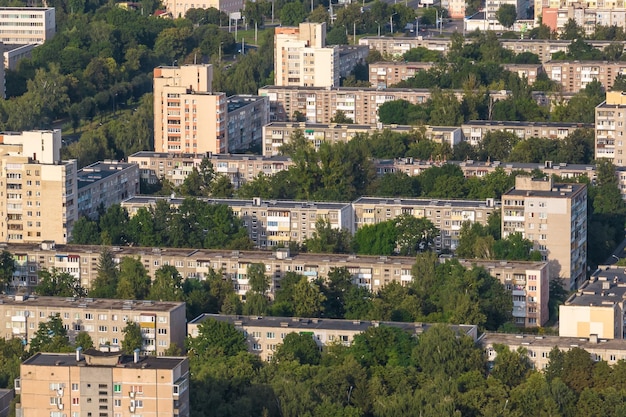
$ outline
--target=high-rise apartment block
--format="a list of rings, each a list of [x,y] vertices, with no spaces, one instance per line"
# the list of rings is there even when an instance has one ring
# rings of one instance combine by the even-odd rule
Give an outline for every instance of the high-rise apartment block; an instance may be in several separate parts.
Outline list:
[[[624,166],[626,163],[626,148],[625,144],[626,138],[625,134],[626,130],[625,122],[626,118],[626,92],[618,91],[610,91],[606,93],[606,100],[597,106],[595,110],[595,157],[611,160],[615,166]]]
[[[38,353],[22,363],[20,369],[20,378],[15,380],[16,393],[20,395],[20,402],[15,409],[17,417],[108,416],[188,417],[190,412],[189,401],[189,363],[187,357],[162,357],[131,355],[125,355],[121,353],[106,353],[91,349],[83,351],[79,350],[75,353]]]
[[[0,328],[6,329],[2,337],[9,339],[16,337],[29,343],[35,335],[40,323],[48,321],[50,316],[58,314],[67,331],[71,342],[81,330],[89,334],[97,348],[115,351],[120,350],[124,336],[123,331],[128,322],[133,322],[140,326],[142,335],[142,351],[162,355],[174,343],[181,349],[184,345],[186,316],[185,315],[185,302],[165,302],[83,298],[71,298],[18,295],[13,296],[1,295],[0,300]],[[84,267],[90,263],[89,256],[85,256]],[[80,270],[73,273],[79,274]]]
[[[60,243],[68,241],[74,221],[78,218],[77,195],[77,164],[75,160],[60,161],[61,130],[53,131],[33,131],[18,133],[0,133],[0,161],[3,168],[0,174],[1,189],[0,201],[0,241],[17,243],[22,242],[39,242],[45,239],[55,240]]]
[[[502,236],[505,238],[513,233],[520,233],[534,244],[534,249],[540,251],[544,259],[549,261],[552,278],[562,278],[564,288],[575,289],[586,279],[587,227],[587,192],[585,184],[555,184],[551,177],[544,179],[535,179],[525,176],[517,176],[514,188],[502,195]],[[527,297],[526,301],[532,301],[533,297]]]
[[[160,152],[183,153],[202,153],[207,152],[222,153],[228,149],[227,127],[227,102],[225,93],[212,93],[213,66],[209,65],[185,65],[181,66],[158,67],[154,71],[154,131],[155,151]]]
[[[326,23],[311,23],[305,22],[296,27],[276,27],[274,40],[275,46],[274,62],[275,78],[275,85],[279,86],[330,87],[339,86],[340,79],[339,56],[339,48],[335,46],[326,47]]]
[[[55,34],[56,29],[55,12],[55,8],[27,7],[0,7],[0,42],[7,44],[42,44],[47,40],[51,39]]]

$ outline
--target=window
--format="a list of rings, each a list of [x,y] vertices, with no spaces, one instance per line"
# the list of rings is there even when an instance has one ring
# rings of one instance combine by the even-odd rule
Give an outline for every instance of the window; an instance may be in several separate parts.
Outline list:
[[[72,404],[75,405],[79,405],[79,397],[73,397],[72,400]]]
[[[60,400],[60,397],[50,397],[50,405],[55,405],[59,404]]]
[[[88,320],[93,320],[93,316],[94,317],[92,313],[85,313],[85,319]]]
[[[98,317],[99,320],[104,320],[106,321],[108,319],[106,314],[99,314]]]
[[[254,343],[252,347],[253,350],[258,351],[262,350],[262,348],[261,344],[255,343]]]
[[[269,339],[274,339],[275,337],[275,333],[273,332],[267,332],[266,337]]]
[[[79,385],[76,383],[72,383],[71,388],[72,391],[78,391],[79,389]]]
[[[164,329],[157,329],[157,333],[163,335],[167,334],[167,329],[162,328]]]
[[[98,326],[98,331],[101,332],[107,332],[107,326]]]
[[[121,407],[121,399],[114,399],[114,407]]]
[[[114,383],[113,388],[114,393],[121,393],[122,389],[122,387],[121,383]]]

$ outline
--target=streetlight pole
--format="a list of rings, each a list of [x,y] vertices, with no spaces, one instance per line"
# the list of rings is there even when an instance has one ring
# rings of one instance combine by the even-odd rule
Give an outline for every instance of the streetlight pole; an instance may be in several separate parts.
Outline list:
[[[220,42],[219,51],[219,63],[221,64],[222,49],[223,43],[224,42]]]
[[[393,30],[393,16],[397,15],[397,12],[393,13],[390,17],[390,25],[391,33],[393,36],[394,31]]]
[[[381,35],[381,26],[379,22],[377,21],[374,22],[378,25],[378,37],[382,36]]]

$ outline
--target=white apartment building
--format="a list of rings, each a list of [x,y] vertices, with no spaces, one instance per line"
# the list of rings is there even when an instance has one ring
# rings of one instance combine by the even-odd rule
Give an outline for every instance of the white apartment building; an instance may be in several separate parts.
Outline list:
[[[7,44],[42,44],[53,37],[56,31],[55,12],[55,8],[25,7],[0,7],[0,42]]]
[[[326,47],[326,22],[322,23],[302,23],[297,27],[276,27],[274,41],[275,45],[274,64],[276,86],[331,87],[340,86],[339,48],[335,46]]]

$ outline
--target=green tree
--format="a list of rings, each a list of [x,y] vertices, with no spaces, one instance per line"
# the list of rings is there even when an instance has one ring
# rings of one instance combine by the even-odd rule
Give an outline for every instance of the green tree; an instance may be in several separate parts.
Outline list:
[[[149,292],[151,282],[146,270],[140,259],[127,256],[121,259],[119,270],[119,279],[116,291],[116,298],[122,299],[139,300],[145,299]]]
[[[302,365],[316,365],[320,363],[321,356],[320,349],[310,333],[288,333],[283,340],[283,343],[279,344],[273,357],[275,361],[279,362],[290,361],[296,361]]]
[[[182,301],[183,297],[182,278],[179,272],[174,266],[168,265],[164,265],[158,269],[155,273],[154,279],[151,286],[147,297],[152,300],[167,301]]]
[[[346,229],[341,229],[333,228],[329,220],[321,218],[316,221],[316,226],[314,231],[312,237],[306,240],[305,244],[307,251],[317,253],[348,253],[350,250],[350,243],[351,237],[350,232]]]
[[[14,274],[17,268],[13,256],[10,252],[6,250],[2,250],[0,254],[0,279],[4,287],[8,286],[12,282]]]
[[[434,243],[434,239],[439,235],[439,231],[430,220],[424,217],[420,218],[415,217],[409,214],[405,214],[395,218],[395,225],[397,232],[396,242],[400,255],[407,256],[413,256],[419,252],[429,250]]]
[[[47,322],[40,322],[38,328],[34,336],[30,341],[29,346],[29,353],[33,354],[39,352],[71,352],[72,348],[69,343],[67,332],[63,326],[63,322],[58,313],[50,316]]]
[[[354,122],[352,118],[347,117],[345,113],[341,110],[337,110],[333,118],[331,118],[331,123],[344,124],[353,124]]]
[[[520,348],[516,351],[511,351],[506,345],[493,345],[493,347],[497,354],[491,373],[492,376],[511,388],[519,384],[524,381],[530,371],[531,367],[527,354],[526,349]]]
[[[270,286],[270,278],[266,274],[266,268],[265,264],[261,263],[253,263],[248,266],[247,271],[247,277],[250,290],[259,294],[264,295],[269,290]]]
[[[72,234],[71,239],[73,243],[83,245],[95,245],[100,244],[100,229],[99,231],[98,223],[83,216],[78,219],[74,224],[72,230]]]
[[[121,345],[122,352],[129,354],[133,354],[136,348],[142,350],[143,342],[140,326],[132,321],[128,321],[125,327],[122,331],[123,335],[123,339]]]
[[[280,21],[283,26],[296,26],[305,20],[307,13],[303,4],[299,1],[288,2],[285,6],[283,6],[280,12]]]
[[[81,287],[79,279],[66,272],[61,272],[54,268],[50,270],[44,268],[38,272],[38,284],[35,288],[35,292],[39,295],[46,296],[73,297],[84,297],[86,294],[86,290]]]
[[[74,345],[76,347],[82,347],[84,351],[85,350],[91,349],[95,347],[94,346],[93,341],[91,337],[88,332],[82,331],[78,332],[78,333],[75,338]]]
[[[398,232],[393,221],[387,221],[371,225],[366,225],[358,229],[355,234],[352,246],[357,253],[368,255],[392,255],[395,249]]]
[[[226,322],[213,319],[207,319],[198,326],[198,336],[187,340],[187,348],[190,354],[207,358],[213,356],[235,356],[239,353],[247,351],[247,348],[245,336],[231,324]]]
[[[293,289],[293,295],[294,315],[301,317],[319,317],[323,310],[323,304],[326,298],[316,283],[310,283],[307,277],[302,277]]]
[[[514,24],[517,19],[517,11],[515,5],[509,4],[503,4],[497,9],[495,16],[497,20],[500,24],[506,28],[510,28]]]
[[[328,45],[346,45],[349,43],[346,28],[343,26],[338,25],[334,25],[332,29],[328,32],[326,40]]]
[[[89,293],[90,297],[103,298],[115,298],[119,279],[119,272],[112,253],[109,248],[103,247],[100,253],[97,268],[97,275],[91,286]]]

